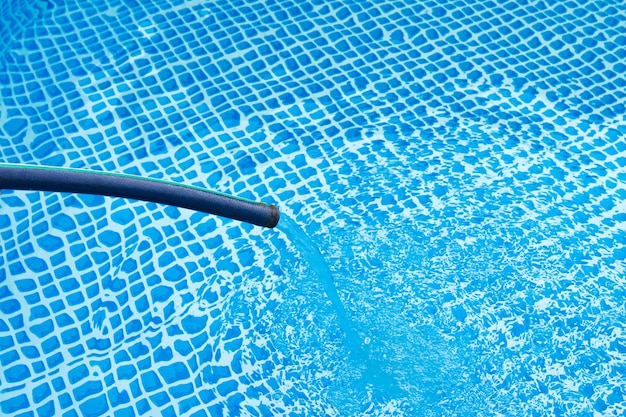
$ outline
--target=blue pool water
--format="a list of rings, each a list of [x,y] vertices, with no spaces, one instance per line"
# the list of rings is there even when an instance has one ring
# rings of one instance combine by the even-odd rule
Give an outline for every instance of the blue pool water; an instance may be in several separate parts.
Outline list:
[[[3,190],[0,199],[0,414],[11,416],[268,416],[272,415],[391,416],[566,416],[623,415],[626,411],[626,142],[626,4],[612,1],[234,1],[0,0],[0,161],[115,171],[183,182],[278,205],[285,216],[277,229],[265,229],[158,204],[92,196]]]

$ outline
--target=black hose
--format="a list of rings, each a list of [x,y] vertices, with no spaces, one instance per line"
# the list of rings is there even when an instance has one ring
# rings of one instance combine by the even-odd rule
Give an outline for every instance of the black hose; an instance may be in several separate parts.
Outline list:
[[[92,194],[133,199],[158,203],[180,207],[225,217],[265,227],[272,228],[277,225],[280,215],[276,206],[227,195],[198,187],[179,184],[172,182],[129,175],[77,169],[15,164],[0,164],[0,189],[30,190]]]

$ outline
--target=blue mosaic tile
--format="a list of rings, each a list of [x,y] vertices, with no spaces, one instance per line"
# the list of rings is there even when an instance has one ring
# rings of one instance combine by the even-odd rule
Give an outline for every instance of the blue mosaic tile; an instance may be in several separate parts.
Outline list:
[[[625,107],[626,9],[610,2],[404,2],[187,1],[126,3],[110,0],[93,4],[75,0],[32,4],[19,0],[0,0],[0,162],[43,164],[100,169],[178,181],[279,204],[283,215],[295,219],[327,260],[337,295],[363,344],[363,360],[354,360],[327,291],[282,229],[276,233],[185,210],[121,199],[4,190],[0,198],[0,386],[0,408],[5,415],[275,415],[624,414],[621,386],[625,345],[619,335],[624,291]],[[369,377],[373,364],[380,363],[382,378]],[[59,373],[49,385],[40,377]],[[380,380],[387,375],[402,389]]]

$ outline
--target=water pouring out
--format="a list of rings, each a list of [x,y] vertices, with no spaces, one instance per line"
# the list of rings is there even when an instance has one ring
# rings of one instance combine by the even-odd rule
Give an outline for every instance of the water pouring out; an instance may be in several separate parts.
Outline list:
[[[338,293],[334,278],[326,261],[316,245],[300,227],[295,221],[283,213],[277,228],[285,233],[287,237],[307,263],[310,269],[314,273],[337,314],[338,323],[345,336],[346,346],[350,353],[350,357],[356,366],[361,366],[365,368],[361,378],[362,382],[373,386],[378,395],[386,397],[392,395],[394,396],[402,392],[393,376],[386,372],[382,367],[381,361],[370,357],[364,342],[356,330],[354,324],[345,308]]]

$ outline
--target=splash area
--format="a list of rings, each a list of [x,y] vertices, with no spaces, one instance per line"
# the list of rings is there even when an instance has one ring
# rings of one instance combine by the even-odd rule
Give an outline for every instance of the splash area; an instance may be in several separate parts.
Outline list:
[[[279,206],[282,220],[272,229],[164,204],[86,194],[3,189],[0,198],[0,414],[8,416],[563,416],[624,415],[626,396],[626,3],[609,1],[362,1],[0,0],[0,162],[96,170],[186,184]]]

